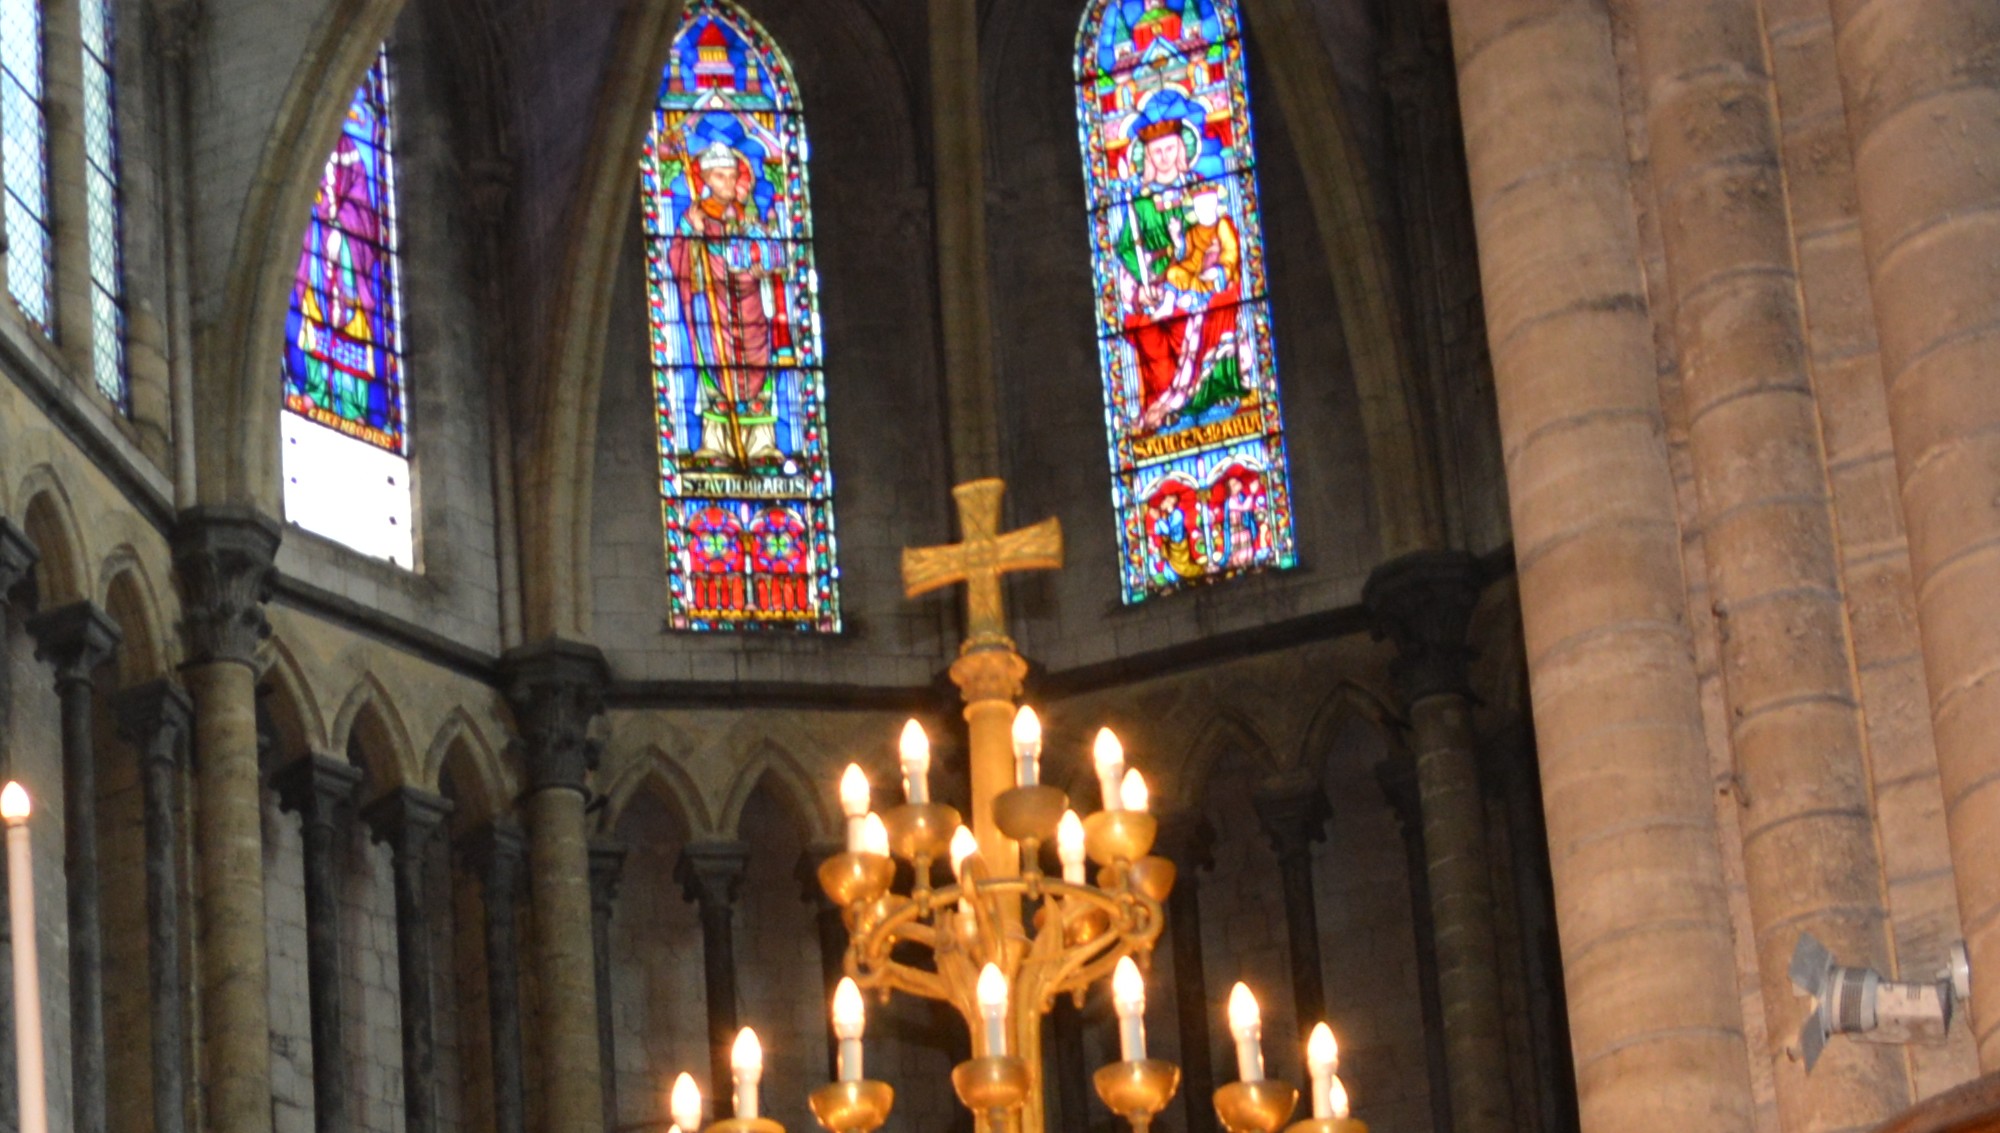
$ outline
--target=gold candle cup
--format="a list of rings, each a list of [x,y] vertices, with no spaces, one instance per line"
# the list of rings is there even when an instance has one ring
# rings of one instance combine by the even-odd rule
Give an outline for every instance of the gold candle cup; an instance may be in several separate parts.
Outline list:
[[[893,1105],[894,1090],[887,1082],[869,1080],[850,1082],[834,1082],[815,1090],[809,1097],[809,1106],[816,1120],[831,1133],[871,1133],[885,1123]]]
[[[1214,1108],[1221,1123],[1232,1133],[1275,1133],[1284,1128],[1298,1102],[1299,1092],[1295,1087],[1280,1080],[1235,1081],[1217,1089],[1214,1095]]]

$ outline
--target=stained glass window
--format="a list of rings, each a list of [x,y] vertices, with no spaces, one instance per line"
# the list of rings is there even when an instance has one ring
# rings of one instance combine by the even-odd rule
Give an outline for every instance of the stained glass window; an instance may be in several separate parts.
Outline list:
[[[831,632],[839,630],[832,483],[828,462],[819,317],[807,180],[809,150],[797,90],[788,64],[760,26],[726,0],[690,0],[673,45],[642,160],[643,225],[648,244],[648,296],[671,628],[698,631],[764,629]]]
[[[1086,174],[1100,360],[1104,384],[1124,600],[1128,603],[1260,569],[1290,567],[1297,561],[1268,303],[1252,129],[1236,0],[1091,0],[1082,23],[1076,57],[1079,129]]]
[[[125,318],[123,276],[122,218],[113,58],[115,39],[115,0],[83,0],[81,7],[84,125],[91,290],[93,371],[99,390],[123,410],[129,410],[125,358]]]
[[[363,552],[409,567],[414,559],[403,365],[402,316],[391,78],[386,50],[379,53],[352,100],[308,216],[287,319],[282,368],[284,407],[281,424],[287,518]]]
[[[46,331],[52,328],[51,285],[53,274],[52,245],[48,201],[47,123],[44,100],[43,17],[41,0],[0,0],[0,181],[4,181],[8,289],[26,317]]]

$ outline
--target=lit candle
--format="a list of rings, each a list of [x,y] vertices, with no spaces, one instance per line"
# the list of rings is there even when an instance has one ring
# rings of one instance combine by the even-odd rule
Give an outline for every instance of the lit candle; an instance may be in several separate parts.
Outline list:
[[[1329,1117],[1337,1121],[1348,1121],[1351,1113],[1348,1094],[1343,1084],[1337,1075],[1332,1075],[1325,1097]],[[1361,1132],[1365,1133],[1366,1126],[1361,1126]]]
[[[851,977],[843,977],[836,989],[832,1003],[833,1028],[838,1041],[837,1061],[839,1082],[860,1082],[863,1077],[863,1060],[862,1039],[865,1026],[865,1005],[857,985]]]
[[[929,803],[928,772],[930,765],[930,747],[928,737],[921,725],[912,718],[906,723],[899,741],[901,767],[903,774],[907,801],[912,804],[924,805]]]
[[[1149,808],[1149,790],[1141,774],[1135,769],[1126,772],[1120,785],[1119,794],[1123,810],[1145,814]]]
[[[744,1027],[739,1033],[733,1047],[731,1059],[733,1081],[735,1090],[734,1102],[735,1118],[751,1120],[759,1118],[759,1086],[763,1069],[763,1054],[760,1042],[751,1027]]]
[[[1337,1082],[1338,1050],[1335,1038],[1327,1024],[1322,1021],[1313,1028],[1307,1046],[1307,1060],[1311,1084],[1311,1100],[1313,1116],[1317,1120],[1331,1117],[1331,1087]]]
[[[863,820],[859,845],[859,852],[887,858],[891,852],[886,826],[880,816],[871,812]]]
[[[983,968],[976,985],[976,997],[984,1024],[984,1030],[988,1057],[1003,1057],[1007,1055],[1006,1017],[1009,991],[1007,979],[997,966],[989,961]]]
[[[1039,782],[1039,760],[1042,748],[1042,730],[1039,719],[1032,707],[1024,705],[1017,711],[1012,728],[1013,749],[1017,763],[1017,785],[1023,787],[1037,786]]]
[[[1239,1078],[1244,1081],[1261,1081],[1264,1077],[1264,1065],[1261,1047],[1261,1013],[1257,1001],[1246,985],[1239,981],[1234,985],[1228,1003],[1228,1016],[1237,1051]]]
[[[683,1072],[677,1076],[670,1093],[669,1110],[673,1123],[685,1133],[700,1133],[703,1102],[701,1092],[690,1074]]]
[[[973,914],[972,891],[964,872],[964,862],[978,851],[977,840],[968,828],[962,825],[954,832],[949,848],[950,866],[961,891],[958,903],[958,911],[961,916],[970,918]]]
[[[870,810],[871,800],[870,784],[865,773],[858,764],[850,763],[842,776],[839,785],[839,797],[846,820],[847,848],[849,852],[861,852],[865,820]]]
[[[1129,1063],[1146,1059],[1146,1040],[1144,1019],[1145,1003],[1145,984],[1135,962],[1129,955],[1121,958],[1116,966],[1112,981],[1114,1010],[1118,1018],[1122,1060]]]
[[[1070,884],[1079,885],[1085,884],[1085,865],[1086,851],[1082,823],[1074,810],[1065,810],[1057,829],[1057,849],[1062,868],[1063,881]]]
[[[48,1124],[38,960],[34,913],[34,893],[28,819],[31,809],[30,797],[20,783],[9,781],[0,792],[0,817],[6,824],[10,918],[11,927],[20,1133],[48,1133]]]
[[[1117,736],[1108,727],[1100,729],[1096,736],[1093,747],[1093,758],[1105,810],[1121,810],[1120,787],[1125,765],[1123,748]]]

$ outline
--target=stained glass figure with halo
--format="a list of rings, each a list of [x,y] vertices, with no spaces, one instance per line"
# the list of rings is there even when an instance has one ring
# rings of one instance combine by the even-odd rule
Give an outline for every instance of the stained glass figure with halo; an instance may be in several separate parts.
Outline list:
[[[1124,600],[1128,603],[1257,570],[1295,565],[1295,539],[1268,301],[1251,121],[1236,0],[1090,0],[1082,22],[1076,56],[1079,130],[1086,172],[1101,368],[1104,381]]]
[[[796,86],[788,64],[761,27],[727,0],[691,0],[674,41],[641,164],[643,224],[648,243],[648,296],[671,628],[696,631],[769,629],[830,632],[840,629],[831,473],[828,467],[819,318],[807,179],[808,147]]]

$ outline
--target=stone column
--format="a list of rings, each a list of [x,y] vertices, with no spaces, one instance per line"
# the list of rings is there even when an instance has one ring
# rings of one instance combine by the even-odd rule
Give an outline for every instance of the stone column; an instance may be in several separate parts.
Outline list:
[[[479,878],[485,913],[484,940],[495,1133],[525,1133],[525,1078],[521,1036],[522,1020],[518,926],[518,898],[525,866],[526,840],[512,825],[497,822],[470,836],[464,847],[466,859]]]
[[[1379,635],[1394,639],[1399,655],[1393,666],[1414,739],[1438,966],[1455,1128],[1461,1133],[1504,1133],[1513,1116],[1485,814],[1471,713],[1466,632],[1480,589],[1475,561],[1455,551],[1408,555],[1376,569],[1364,589],[1364,602]]]
[[[2000,394],[1991,380],[2000,362],[2000,280],[1991,268],[2000,261],[2000,169],[2000,78],[1991,61],[2000,44],[2000,8],[1973,0],[1832,0],[1839,68],[1854,159],[1861,232],[1869,271],[1911,560],[1958,903],[1975,976],[1970,1016],[1983,1071],[2000,1071],[2000,908],[2000,746],[2000,684],[1990,677],[2000,663],[2000,455]]]
[[[1710,771],[1686,611],[1680,521],[1659,400],[1658,363],[1636,224],[1620,77],[1605,0],[1450,0],[1455,56],[1512,517],[1578,1082],[1584,1133],[1647,1133],[1668,1127],[1747,1133],[1753,1108]]]
[[[301,816],[310,1026],[312,1049],[315,1133],[349,1133],[348,1118],[350,1095],[342,1002],[344,979],[342,919],[338,869],[363,772],[348,763],[317,754],[297,758],[271,777],[283,808]]]
[[[94,603],[80,602],[39,613],[26,626],[37,642],[37,657],[53,665],[60,708],[63,779],[66,899],[68,918],[71,1083],[75,1133],[103,1133],[106,1123],[104,1024],[103,1017],[103,944],[99,897],[99,865],[93,712],[94,670],[112,657],[123,636],[114,620]]]
[[[716,1111],[726,1104],[725,1084],[731,1081],[731,1049],[738,1029],[736,961],[733,945],[733,913],[749,858],[749,845],[739,842],[689,843],[676,866],[676,879],[682,884],[685,899],[697,905],[702,931],[706,1000]]]
[[[845,959],[849,940],[841,909],[828,897],[817,876],[820,865],[845,848],[841,844],[808,846],[801,855],[795,875],[801,887],[801,899],[813,907],[816,935],[818,940],[825,1002],[831,1005],[831,998],[845,972]],[[832,1031],[830,1009],[824,1018],[829,1080],[838,1074],[838,1039]]]
[[[594,647],[552,640],[507,654],[508,688],[524,750],[529,792],[526,801],[533,965],[538,995],[543,1111],[549,1133],[604,1133],[585,804],[599,749],[587,730],[600,713],[607,674],[603,657]]]
[[[1418,971],[1420,1009],[1423,1021],[1429,1095],[1434,1133],[1450,1133],[1453,1129],[1450,1084],[1438,974],[1436,945],[1420,797],[1414,760],[1404,755],[1394,755],[1375,767],[1376,778],[1397,819],[1404,843]],[[1564,1057],[1567,1052],[1552,1052],[1553,1057]]]
[[[612,1007],[612,970],[610,929],[620,877],[628,852],[624,846],[600,842],[591,845],[589,852],[593,939],[594,982],[597,994],[597,1019],[601,1066],[600,1080],[605,1127],[608,1131],[617,1125],[614,1017]]]
[[[1311,846],[1324,840],[1331,811],[1323,790],[1316,782],[1305,781],[1259,790],[1253,800],[1260,824],[1278,859],[1285,913],[1298,1045],[1302,1047],[1313,1025],[1328,1018],[1318,927]]]
[[[998,474],[999,430],[993,368],[991,297],[985,212],[986,176],[983,155],[984,130],[979,72],[979,0],[928,0],[933,169],[933,203],[936,220],[939,298],[951,455],[955,483]]]
[[[445,900],[447,895],[428,893],[433,849],[453,807],[449,800],[429,792],[406,787],[388,792],[368,806],[363,815],[376,839],[391,846],[395,910],[406,1133],[435,1133],[439,1128],[435,1028],[435,958],[433,952],[432,900]]]
[[[147,945],[154,1133],[186,1133],[189,1072],[187,1055],[188,999],[183,963],[180,860],[179,807],[186,746],[192,727],[193,702],[174,683],[161,679],[121,691],[114,700],[120,736],[138,749],[143,805],[148,940]]]
[[[1198,813],[1175,811],[1161,815],[1156,851],[1176,865],[1177,879],[1167,901],[1167,933],[1172,956],[1176,1016],[1183,1081],[1184,1119],[1188,1133],[1217,1133],[1217,1121],[1210,1099],[1216,1086],[1211,1054],[1210,1005],[1207,989],[1199,901],[1199,874],[1212,866],[1213,831]]]
[[[272,1126],[269,1025],[260,787],[255,701],[256,649],[269,630],[262,610],[282,529],[273,520],[249,510],[199,508],[184,512],[172,536],[176,578],[182,592],[187,657],[182,676],[195,706],[194,749],[196,788],[200,1059],[205,1121],[215,1133],[268,1133]]]
[[[43,5],[44,29],[43,57],[48,118],[47,146],[49,202],[48,209],[54,253],[54,274],[50,282],[52,336],[76,378],[95,388],[93,293],[89,206],[88,163],[85,147],[84,63],[82,57],[81,4],[89,0],[49,0]]]
[[[1779,1107],[1788,1129],[1841,1129],[1878,1124],[1911,1101],[1902,1051],[1878,1044],[1836,1043],[1812,1074],[1777,1050],[1795,1035],[1807,1004],[1792,992],[1787,969],[1801,931],[1812,931],[1846,963],[1891,969],[1884,882],[1877,845],[1819,414],[1813,391],[1766,43],[1755,0],[1689,4],[1675,0],[1631,0],[1646,105],[1652,178],[1669,281],[1710,595],[1717,619],[1730,740],[1743,787],[1742,846]]]
[[[11,521],[0,517],[0,769],[11,775],[13,734],[12,719],[12,670],[7,649],[13,619],[9,595],[28,578],[40,554],[22,530]],[[18,1103],[15,1074],[0,1071],[0,1129],[12,1130],[18,1126]],[[0,996],[0,1067],[15,1066],[14,1032],[11,996]],[[11,939],[5,923],[0,923],[0,945]],[[0,308],[6,304],[6,289],[0,286]],[[0,248],[0,272],[4,272],[5,252]],[[6,893],[6,882],[0,879],[0,898]]]

